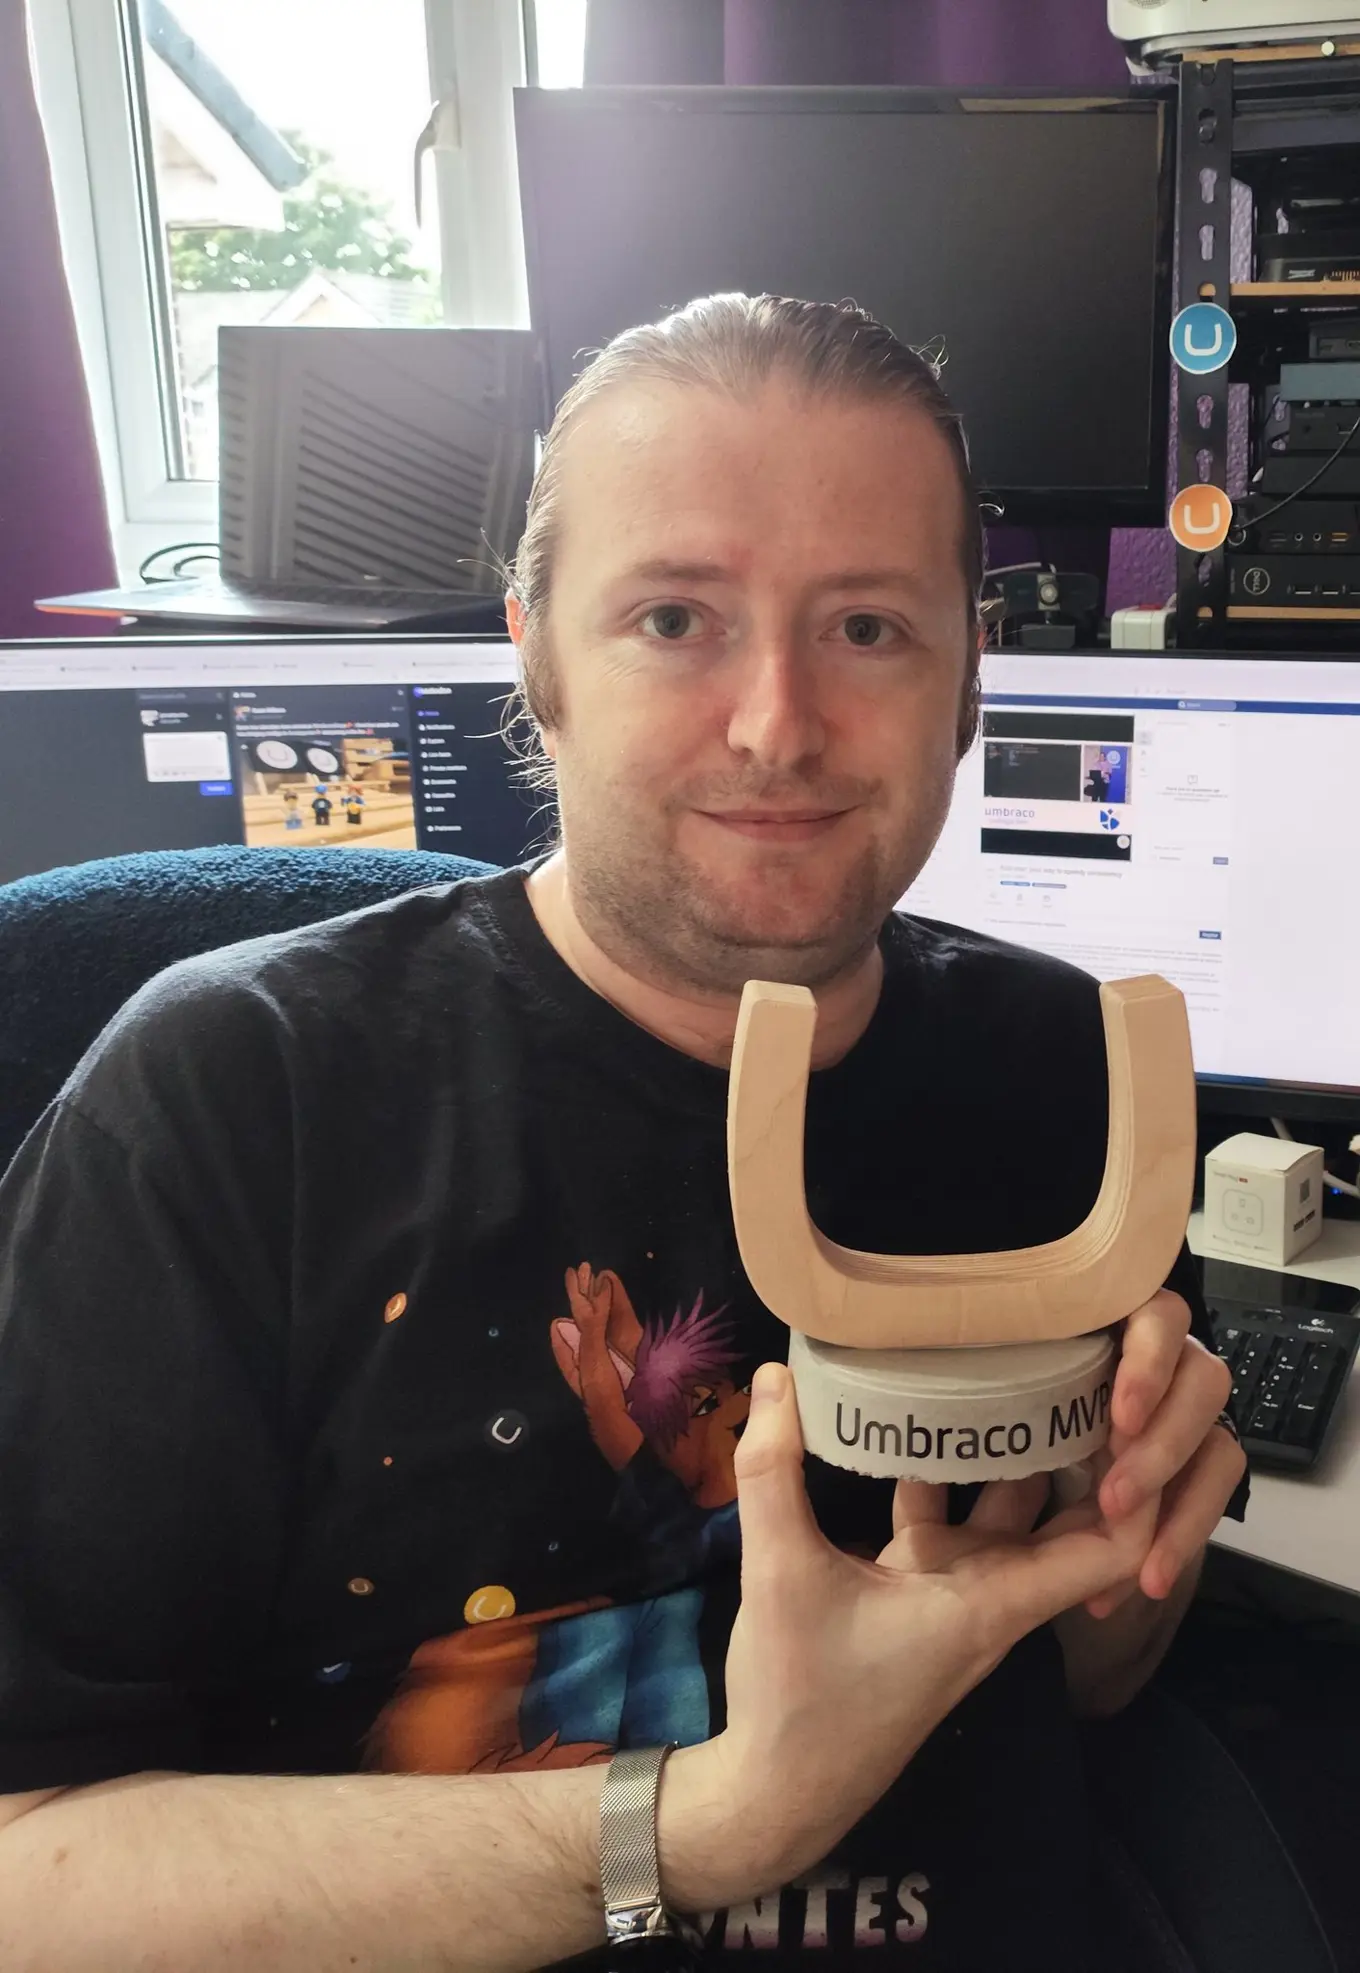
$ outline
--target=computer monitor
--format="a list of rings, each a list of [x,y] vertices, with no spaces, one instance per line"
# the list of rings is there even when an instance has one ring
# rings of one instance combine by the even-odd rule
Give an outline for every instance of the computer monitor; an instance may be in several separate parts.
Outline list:
[[[524,790],[500,728],[516,671],[510,643],[412,637],[321,639],[52,640],[0,647],[0,882],[110,854],[215,845],[435,850],[508,866],[544,840],[550,822],[541,797]]]
[[[1159,971],[1187,994],[1197,1069],[1207,1106],[1350,1117],[1360,1106],[1360,1030],[1353,983],[1360,977],[1360,916],[1355,899],[1353,791],[1360,745],[1360,668],[1338,660],[987,654],[981,737],[959,768],[952,808],[935,851],[902,903],[910,912],[978,929],[1067,958],[1102,979]],[[546,843],[552,824],[543,797],[523,788],[500,726],[516,670],[509,642],[403,637],[325,639],[54,640],[0,647],[0,882],[98,856],[219,844],[440,849],[507,866]]]
[[[1186,994],[1202,1106],[1298,1116],[1353,1116],[1360,1107],[1360,1031],[1354,984],[1360,976],[1360,911],[1356,907],[1354,792],[1360,755],[1360,668],[1351,662],[1245,657],[988,654],[983,663],[982,735],[959,769],[951,811],[933,855],[903,902],[908,911],[987,932],[1067,959],[1102,979],[1160,972]]]
[[[964,415],[981,481],[1015,521],[1163,522],[1165,509],[1172,133],[1169,101],[1141,91],[1129,98],[893,89],[644,87],[517,91],[516,122],[532,323],[543,339],[547,388],[556,402],[592,348],[699,295],[735,289],[860,303],[912,345],[945,344],[947,390]]]
[[[498,596],[505,588],[497,561],[511,557],[523,530],[542,398],[536,340],[528,330],[259,326],[219,329],[220,542],[222,575],[251,582],[365,584]]]

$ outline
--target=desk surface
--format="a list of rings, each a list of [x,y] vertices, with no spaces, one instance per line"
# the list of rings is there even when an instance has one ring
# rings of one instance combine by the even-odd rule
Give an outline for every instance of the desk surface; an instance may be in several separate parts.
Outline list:
[[[1219,1545],[1356,1593],[1360,1593],[1360,1356],[1342,1395],[1326,1453],[1310,1474],[1298,1476],[1253,1472],[1246,1523],[1222,1522],[1214,1538]],[[1305,1277],[1342,1283],[1360,1291],[1360,1221],[1326,1221],[1319,1239],[1286,1270]],[[1201,1214],[1193,1215],[1188,1229],[1191,1250],[1201,1252]]]

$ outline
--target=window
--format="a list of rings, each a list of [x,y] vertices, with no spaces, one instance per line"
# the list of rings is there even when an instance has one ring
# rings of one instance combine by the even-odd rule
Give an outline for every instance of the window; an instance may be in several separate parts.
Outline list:
[[[550,87],[581,82],[586,0],[94,0],[29,0],[36,74],[120,565],[129,576],[146,553],[171,542],[212,537],[216,528],[216,328],[225,323],[523,325],[528,317],[514,156],[512,90],[528,73]]]
[[[436,322],[442,317],[437,230],[429,204],[415,214],[410,153],[430,110],[422,0],[232,0],[138,0],[132,71],[139,85],[149,264],[167,384],[166,451],[174,478],[217,478],[216,331],[223,324],[399,326]]]
[[[532,53],[531,80],[539,86],[556,88],[582,85],[583,80],[587,0],[529,0],[526,16]]]

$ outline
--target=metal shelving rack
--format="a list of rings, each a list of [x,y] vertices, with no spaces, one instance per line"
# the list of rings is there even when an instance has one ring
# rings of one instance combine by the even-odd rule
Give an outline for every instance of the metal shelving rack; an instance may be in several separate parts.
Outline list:
[[[1178,486],[1202,480],[1229,488],[1229,382],[1251,381],[1273,332],[1285,333],[1301,312],[1342,308],[1360,317],[1360,282],[1276,283],[1231,281],[1233,173],[1251,182],[1252,163],[1360,145],[1360,41],[1274,49],[1206,51],[1184,59],[1179,69],[1178,230],[1178,305],[1213,300],[1233,313],[1240,335],[1234,363],[1203,377],[1174,372]],[[1225,547],[1203,554],[1182,548],[1177,550],[1177,636],[1180,649],[1223,648],[1233,640]]]

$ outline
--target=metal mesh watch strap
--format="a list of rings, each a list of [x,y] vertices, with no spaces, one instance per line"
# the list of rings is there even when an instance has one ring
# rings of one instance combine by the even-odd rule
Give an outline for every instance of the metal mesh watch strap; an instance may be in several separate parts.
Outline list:
[[[620,1947],[658,1938],[691,1943],[692,1929],[679,1916],[667,1911],[662,1898],[657,1844],[656,1809],[662,1770],[674,1745],[621,1751],[612,1758],[600,1803],[600,1878],[609,1944]]]
[[[656,1830],[656,1809],[661,1772],[672,1748],[670,1744],[655,1748],[622,1750],[612,1758],[600,1804],[600,1876],[608,1939],[614,1946],[673,1934],[662,1900]]]

